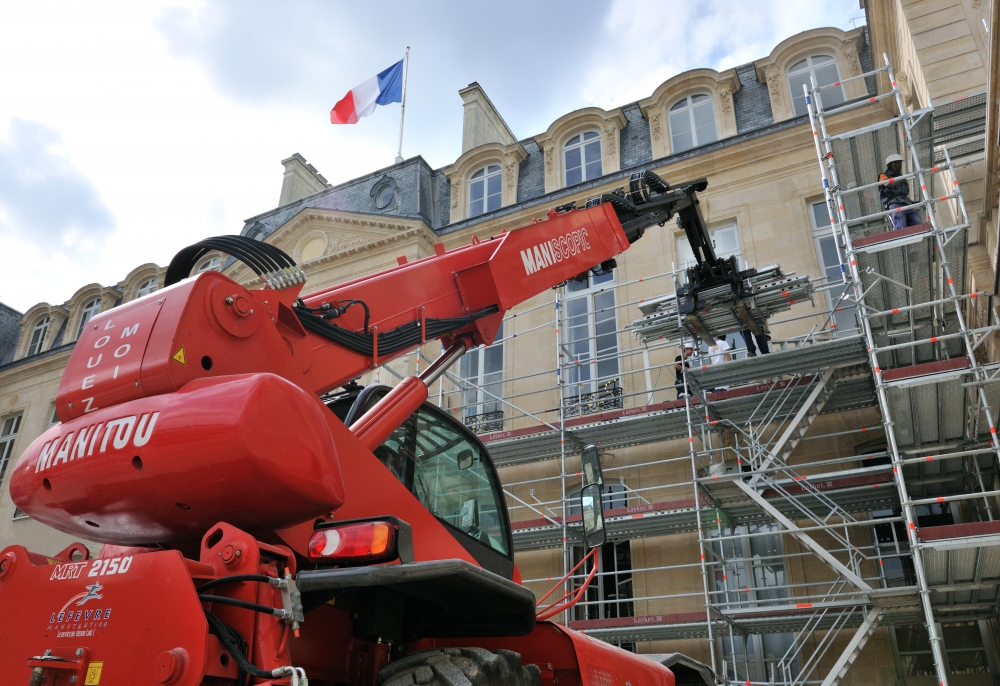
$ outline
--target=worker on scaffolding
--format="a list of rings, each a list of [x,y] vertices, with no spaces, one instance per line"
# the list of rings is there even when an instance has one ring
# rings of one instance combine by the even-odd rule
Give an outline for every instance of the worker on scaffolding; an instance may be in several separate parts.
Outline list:
[[[918,211],[912,208],[903,210],[898,209],[915,203],[909,198],[909,185],[906,179],[897,179],[902,173],[903,158],[898,154],[889,154],[886,159],[886,170],[879,175],[878,181],[885,184],[879,186],[879,194],[884,210],[893,211],[890,215],[894,231],[923,223]]]
[[[682,353],[676,357],[674,366],[676,379],[675,384],[678,400],[692,396],[690,387],[685,384],[684,377],[684,368],[690,368],[691,364],[688,360],[694,349],[692,344],[686,343],[683,347]]]
[[[716,343],[708,349],[708,353],[710,356],[710,365],[718,365],[733,359],[731,353],[729,352],[732,348],[727,341],[725,335],[720,334],[716,336]],[[715,391],[720,391],[729,390],[729,385],[716,387]]]

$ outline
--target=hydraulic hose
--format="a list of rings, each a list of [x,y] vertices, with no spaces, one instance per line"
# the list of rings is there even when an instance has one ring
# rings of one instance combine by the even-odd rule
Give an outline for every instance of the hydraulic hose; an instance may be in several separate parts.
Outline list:
[[[236,645],[229,632],[229,628],[210,612],[206,611],[205,615],[210,626],[242,670],[254,677],[264,679],[280,678],[293,675],[295,671],[294,667],[280,667],[270,671],[261,669],[249,662]]]
[[[208,589],[231,583],[255,581],[276,585],[279,579],[270,576],[259,574],[240,574],[211,580],[198,587],[197,592],[201,594]]]
[[[232,598],[212,595],[199,595],[199,600],[203,602],[211,602],[238,607],[284,618],[287,614],[286,610]]]

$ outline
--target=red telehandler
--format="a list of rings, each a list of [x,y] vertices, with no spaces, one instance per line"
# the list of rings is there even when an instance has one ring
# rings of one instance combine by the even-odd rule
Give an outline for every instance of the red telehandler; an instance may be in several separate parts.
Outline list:
[[[49,558],[14,544],[0,553],[0,683],[39,686],[317,684],[360,686],[419,684],[458,686],[672,686],[675,678],[666,667],[536,617],[536,603],[514,566],[511,527],[496,470],[481,441],[450,415],[427,402],[428,386],[470,347],[492,343],[505,312],[519,303],[591,270],[606,270],[648,227],[677,215],[685,229],[703,227],[696,197],[705,180],[672,187],[650,171],[633,175],[627,188],[592,199],[584,208],[561,206],[525,227],[430,256],[301,297],[304,276],[287,255],[271,245],[237,236],[212,237],[181,251],[169,265],[164,289],[93,317],[79,337],[61,382],[55,406],[61,422],[35,440],[16,463],[9,491],[20,510],[55,529],[105,544],[96,560],[80,542]],[[395,387],[357,385],[359,376],[431,340],[440,340],[446,352],[417,377],[407,377]],[[263,287],[251,290],[214,271],[186,277],[207,250],[224,251],[258,274]],[[584,504],[589,538],[602,534],[599,497]]]

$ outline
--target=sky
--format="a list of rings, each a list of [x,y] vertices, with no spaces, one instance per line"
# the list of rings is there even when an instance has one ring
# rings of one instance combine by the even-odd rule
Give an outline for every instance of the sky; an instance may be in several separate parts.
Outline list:
[[[114,285],[141,263],[167,264],[176,251],[207,236],[239,233],[245,219],[277,206],[283,170],[279,161],[298,151],[334,185],[393,163],[398,140],[399,104],[382,107],[355,126],[332,126],[328,111],[348,90],[398,61],[411,46],[403,157],[422,155],[435,169],[452,163],[461,152],[462,104],[458,90],[477,80],[519,139],[540,133],[561,115],[584,106],[615,107],[646,97],[664,80],[691,68],[727,69],[767,55],[779,41],[804,30],[828,25],[846,29],[864,22],[858,0],[658,0],[496,1],[489,3],[383,0],[376,5],[328,0],[173,2],[109,0],[101,2],[4,2],[0,8],[0,301],[23,312],[38,302],[63,303],[86,284]]]

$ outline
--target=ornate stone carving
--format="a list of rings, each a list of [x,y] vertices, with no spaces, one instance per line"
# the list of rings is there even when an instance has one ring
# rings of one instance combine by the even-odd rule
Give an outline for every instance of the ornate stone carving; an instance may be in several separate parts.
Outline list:
[[[514,155],[507,155],[504,161],[504,171],[507,188],[510,190],[514,190],[516,183],[516,173],[518,162]]]
[[[842,50],[847,66],[848,76],[859,76],[862,72],[856,44],[853,40],[849,39],[843,42],[842,46]]]
[[[769,65],[765,70],[765,76],[771,101],[773,105],[780,107],[782,103],[782,96],[780,88],[780,74],[777,67],[773,65]]]
[[[732,92],[730,86],[726,83],[721,83],[718,88],[718,94],[722,113],[724,117],[728,118],[732,115],[733,109]]]
[[[460,194],[460,182],[457,177],[450,180],[451,184],[451,210],[456,210],[459,204]]]
[[[661,140],[662,134],[662,116],[660,112],[656,110],[649,119],[651,136],[652,140],[657,142]]]
[[[610,121],[605,123],[605,130],[607,145],[608,156],[612,158],[617,157],[618,135],[619,131],[616,123]]]
[[[333,254],[365,245],[374,241],[372,239],[361,236],[348,234],[330,234],[325,254]]]
[[[909,79],[906,71],[900,70],[896,75],[897,84],[905,106],[911,109],[915,108],[915,101],[913,95],[913,89],[909,83]]]
[[[544,153],[546,173],[549,174],[553,173],[554,167],[554,157],[555,147],[553,143],[549,143],[544,146]]]

